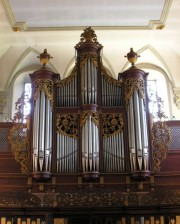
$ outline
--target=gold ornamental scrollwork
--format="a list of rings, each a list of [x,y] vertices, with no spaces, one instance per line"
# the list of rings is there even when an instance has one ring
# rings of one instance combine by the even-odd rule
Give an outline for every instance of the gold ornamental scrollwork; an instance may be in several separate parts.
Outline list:
[[[58,114],[57,116],[56,123],[56,127],[57,133],[61,133],[62,134],[70,137],[77,138],[78,134],[78,127],[77,129],[78,121],[77,123],[78,116],[75,114],[68,115],[66,114]]]
[[[122,132],[123,131],[123,127],[124,123],[123,122],[123,114],[103,114],[102,117],[103,128],[102,133],[104,137],[111,137],[109,136],[115,135]]]
[[[28,151],[29,143],[29,129],[28,131],[29,125],[28,123],[29,119],[29,115],[25,117],[24,114],[24,106],[25,104],[23,94],[17,101],[15,104],[15,108],[16,112],[12,120],[14,124],[9,134],[9,141],[11,146],[11,150],[13,154],[15,159],[21,166],[21,171],[23,174],[27,174],[28,173],[29,155]],[[22,123],[26,120],[27,123]]]
[[[57,87],[62,87],[69,83],[70,81],[77,77],[77,69],[76,64],[72,71],[70,75],[64,79],[57,82]]]
[[[133,79],[134,78],[130,78],[126,80],[125,83],[125,97],[126,107],[128,104],[128,102],[131,97],[132,97],[134,90],[137,90],[139,93],[141,98],[144,99],[145,99],[144,83],[144,80],[135,78]]]
[[[153,159],[152,157],[153,163],[153,171],[155,172],[159,172],[161,168],[161,164],[162,162],[166,157],[168,152],[169,146],[171,139],[171,134],[170,129],[167,125],[165,119],[167,118],[163,110],[164,104],[163,100],[159,97],[157,97],[157,101],[158,111],[156,115],[156,119],[159,121],[153,122],[152,127],[152,132],[151,130],[152,136],[152,151]]]
[[[35,79],[34,85],[35,87],[34,100],[37,100],[38,96],[40,92],[40,91],[44,91],[46,95],[51,102],[52,105],[53,103],[53,81],[48,79],[44,80],[38,79],[36,81]]]
[[[96,35],[94,30],[90,27],[87,27],[81,35],[81,38],[79,42],[75,47],[75,49],[77,49],[81,47],[81,46],[87,42],[90,43],[94,43],[100,50],[103,46],[98,42],[97,37],[97,35]]]
[[[21,171],[23,174],[27,174],[28,172],[29,155],[28,153],[29,139],[28,134],[29,136],[28,130],[24,124],[15,124],[11,130],[10,131],[9,137],[9,141],[11,145],[11,150],[13,154],[15,159],[21,166]]]
[[[107,82],[116,86],[121,87],[122,87],[122,81],[118,80],[115,80],[114,78],[107,74],[107,73],[106,69],[102,66],[102,71],[101,69],[102,72],[101,73],[105,80],[107,80]]]
[[[37,196],[33,194],[17,191],[19,192],[0,192],[0,207],[3,208],[21,208],[19,209],[26,208],[30,208],[35,207],[33,208],[41,207],[41,199]],[[6,223],[10,223],[12,222],[8,222]]]
[[[154,122],[154,123],[152,127],[152,140],[153,158],[153,168],[154,172],[159,172],[161,168],[161,164],[164,159],[166,158],[168,151],[171,138],[170,130],[168,126],[167,126],[165,122],[157,121],[159,122]]]
[[[80,118],[80,127],[82,128],[85,124],[87,120],[87,119],[90,115],[92,118],[93,123],[98,127],[99,127],[99,114],[98,112],[88,111],[83,111],[82,113],[81,111]]]
[[[85,64],[88,59],[90,59],[95,67],[97,68],[98,66],[98,62],[97,55],[93,53],[87,52],[89,53],[85,53],[81,55],[80,60],[80,68],[82,68]]]

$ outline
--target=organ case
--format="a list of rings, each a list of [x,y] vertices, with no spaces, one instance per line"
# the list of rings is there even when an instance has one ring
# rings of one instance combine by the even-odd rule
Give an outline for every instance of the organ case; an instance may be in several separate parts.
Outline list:
[[[149,127],[147,114],[146,93],[145,89],[147,73],[135,67],[133,62],[131,68],[119,75],[117,80],[112,77],[104,66],[102,61],[101,52],[103,47],[97,40],[95,32],[89,27],[84,30],[81,36],[80,42],[75,46],[76,52],[76,63],[70,75],[66,78],[62,80],[58,79],[57,74],[47,70],[45,66],[31,75],[33,87],[33,97],[32,95],[33,106],[31,116],[31,123],[32,143],[31,147],[32,161],[32,171],[35,177],[48,178],[53,174],[80,174],[86,180],[96,180],[104,173],[115,173],[122,174],[129,173],[134,177],[140,179],[150,176],[150,160],[148,131]],[[127,59],[133,58],[133,53],[132,48]]]

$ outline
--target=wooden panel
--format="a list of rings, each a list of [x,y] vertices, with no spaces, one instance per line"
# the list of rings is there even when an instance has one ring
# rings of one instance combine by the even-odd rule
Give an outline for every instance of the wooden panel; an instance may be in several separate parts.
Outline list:
[[[170,172],[174,171],[174,172],[178,171],[177,172],[179,171],[180,173],[180,150],[172,150],[174,151],[169,151],[169,152],[166,158],[162,163],[161,170],[161,171],[165,172],[164,171]]]

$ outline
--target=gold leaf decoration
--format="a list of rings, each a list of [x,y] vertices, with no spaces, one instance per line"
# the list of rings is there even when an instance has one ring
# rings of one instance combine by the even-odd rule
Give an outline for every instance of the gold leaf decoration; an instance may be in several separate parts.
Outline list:
[[[62,134],[65,135],[75,138],[77,138],[78,134],[78,131],[77,124],[78,126],[77,119],[78,118],[76,114],[67,115],[65,114],[58,114],[57,117],[56,124],[57,132]]]
[[[74,47],[77,49],[81,47],[85,42],[89,42],[94,43],[100,50],[102,47],[102,45],[98,42],[97,37],[97,35],[96,35],[94,30],[90,27],[87,27],[81,35],[81,37],[80,42]]]
[[[16,161],[21,164],[21,170],[23,174],[24,174],[28,173],[29,153],[28,154],[29,140],[29,135],[28,126],[24,123],[23,123],[25,119],[23,111],[24,105],[25,104],[24,100],[23,95],[17,101],[15,105],[16,112],[12,120],[15,123],[10,131],[9,137],[9,141],[11,145],[11,149]]]
[[[80,118],[80,124],[81,128],[84,126],[88,117],[91,116],[94,123],[98,128],[99,126],[99,114],[97,112],[89,111],[83,111],[82,113],[81,111]]]
[[[37,81],[36,79],[34,85],[35,87],[34,100],[37,100],[38,96],[40,92],[40,91],[44,91],[46,95],[51,102],[52,105],[53,103],[53,81],[51,80],[46,79],[46,80],[37,79]]]
[[[104,114],[102,115],[103,131],[103,136],[108,137],[113,136],[111,135],[115,135],[123,131],[123,115],[121,114]]]
[[[82,68],[85,64],[88,59],[90,59],[95,67],[97,68],[98,66],[98,59],[96,54],[88,52],[89,53],[85,53],[81,55],[80,62],[80,67]]]
[[[166,158],[168,151],[171,138],[170,128],[167,125],[165,121],[166,117],[166,116],[162,109],[163,107],[163,102],[161,98],[159,96],[157,99],[158,108],[157,117],[155,118],[159,119],[158,121],[154,122],[153,121],[152,130],[152,141],[153,159],[153,171],[155,172],[159,172],[161,168],[161,162]]]
[[[23,174],[27,174],[28,172],[28,166],[29,158],[28,149],[29,141],[28,134],[29,136],[28,130],[24,124],[15,124],[13,128],[10,131],[9,140],[11,145],[11,149],[16,161],[21,164],[21,171]]]
[[[144,81],[141,79],[136,79],[138,78],[132,79],[134,78],[130,78],[126,80],[125,83],[125,99],[126,105],[127,107],[128,103],[129,100],[132,96],[135,89],[138,91],[142,99],[145,99],[144,86]]]

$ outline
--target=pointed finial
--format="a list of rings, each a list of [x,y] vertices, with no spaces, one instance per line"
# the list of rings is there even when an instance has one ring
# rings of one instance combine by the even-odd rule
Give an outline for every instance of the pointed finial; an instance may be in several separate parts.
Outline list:
[[[41,63],[41,65],[42,63],[44,68],[45,66],[48,62],[49,62],[50,58],[54,58],[49,54],[47,53],[47,49],[44,49],[44,52],[40,54],[41,55],[36,57],[39,58]]]
[[[137,53],[133,51],[133,48],[130,48],[130,52],[126,54],[128,55],[124,56],[127,57],[129,62],[132,64],[133,67],[135,63],[136,62],[138,57],[139,57],[141,56],[137,55]]]

